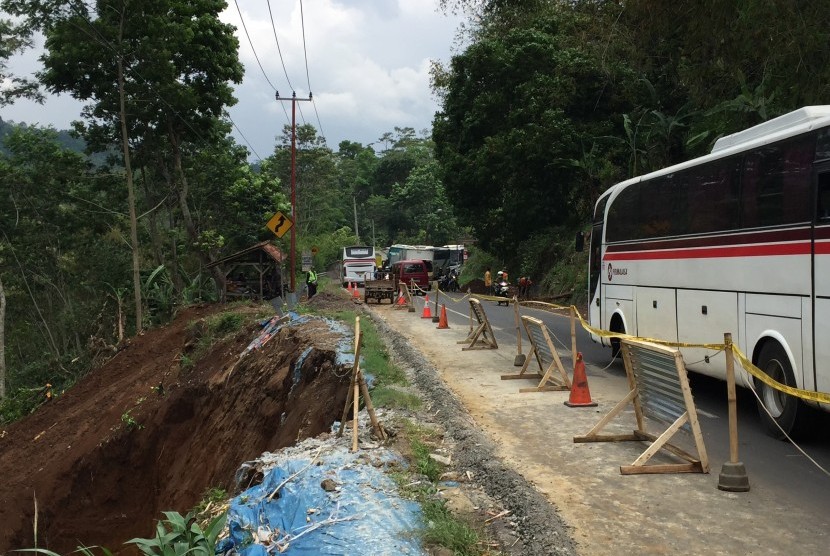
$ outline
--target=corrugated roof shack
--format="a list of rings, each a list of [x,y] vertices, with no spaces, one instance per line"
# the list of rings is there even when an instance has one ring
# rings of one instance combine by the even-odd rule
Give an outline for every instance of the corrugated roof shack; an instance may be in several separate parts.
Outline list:
[[[283,282],[283,268],[284,256],[280,249],[266,240],[211,263],[208,268],[217,266],[223,269],[225,278],[224,299],[229,300],[241,298],[271,299],[280,295],[287,285]]]

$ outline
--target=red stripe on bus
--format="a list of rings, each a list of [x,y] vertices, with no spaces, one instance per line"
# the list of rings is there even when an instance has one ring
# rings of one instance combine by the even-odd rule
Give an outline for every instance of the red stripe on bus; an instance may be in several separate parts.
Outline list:
[[[811,254],[810,243],[799,243],[764,245],[748,245],[727,247],[652,251],[605,253],[604,260],[646,260],[679,259],[720,258],[795,255],[807,255]],[[825,244],[816,244],[817,249]],[[830,252],[830,245],[826,245],[828,252]]]
[[[815,248],[814,252],[818,255],[826,255],[830,254],[830,242],[815,242]]]
[[[700,237],[688,237],[652,240],[645,240],[634,243],[610,244],[607,249],[614,252],[665,250],[688,248],[698,248],[729,247],[737,245],[764,244],[803,241],[811,239],[811,228],[804,228],[734,233],[720,235]],[[816,238],[830,238],[830,226],[823,228],[816,228]]]

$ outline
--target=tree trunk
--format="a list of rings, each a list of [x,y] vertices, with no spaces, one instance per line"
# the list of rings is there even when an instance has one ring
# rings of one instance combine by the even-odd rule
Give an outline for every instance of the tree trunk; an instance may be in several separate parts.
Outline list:
[[[178,190],[179,203],[184,223],[190,239],[194,243],[198,241],[198,234],[187,203],[188,185],[181,162],[181,155],[178,135],[177,135],[170,124],[168,130],[171,145],[173,150],[175,170],[180,183]],[[219,266],[212,266],[210,270],[215,282],[218,297],[220,301],[225,301],[225,278],[224,273]],[[197,249],[197,253],[203,264],[207,265],[215,260],[212,254],[202,249]]]
[[[0,400],[5,399],[6,395],[6,374],[5,351],[5,319],[6,299],[2,280],[0,277]]]
[[[147,226],[151,242],[154,268],[165,263],[163,255],[163,242],[160,237],[158,222],[157,211],[152,209],[147,215]],[[144,195],[147,200],[149,206],[155,207],[158,201],[153,194],[152,188],[148,182],[145,165],[141,165],[139,171],[141,175],[141,182],[143,187]]]
[[[136,317],[136,334],[140,333],[143,327],[142,302],[140,276],[139,247],[137,233],[137,220],[135,204],[135,195],[131,165],[126,118],[125,93],[124,86],[123,59],[119,54],[117,63],[120,110],[120,120],[123,152],[128,193],[128,201],[130,221],[130,230],[133,272],[134,298]],[[124,17],[123,10],[121,16],[121,25],[119,31],[119,45],[121,44],[123,33]]]

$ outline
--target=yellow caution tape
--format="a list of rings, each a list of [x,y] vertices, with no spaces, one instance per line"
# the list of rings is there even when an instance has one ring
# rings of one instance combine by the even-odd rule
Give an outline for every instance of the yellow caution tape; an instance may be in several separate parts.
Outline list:
[[[785,393],[806,400],[823,403],[830,403],[830,394],[826,393],[805,390],[791,387],[776,381],[752,363],[742,352],[738,347],[733,344],[732,348],[734,356],[739,360],[743,368],[753,376],[768,386]]]
[[[463,301],[471,295],[469,292],[465,294],[461,298],[457,299],[451,296],[446,292],[445,292],[439,288],[436,289],[437,293],[445,294],[444,295],[444,296],[454,303],[458,303]]]
[[[492,301],[512,303],[513,299],[512,297],[495,296],[483,294],[471,294],[471,296],[481,300]]]
[[[566,307],[542,302],[533,301],[531,302],[521,302],[522,305],[543,305],[557,310],[572,309],[585,330],[597,336],[607,338],[615,338],[654,343],[670,347],[695,348],[702,348],[717,351],[726,349],[725,344],[703,344],[667,341],[659,339],[634,336],[617,332],[613,332],[593,327],[587,323],[575,306]],[[735,357],[746,371],[769,387],[801,399],[816,402],[830,404],[830,394],[826,393],[799,389],[781,383],[773,379],[750,361],[733,342],[732,350]]]

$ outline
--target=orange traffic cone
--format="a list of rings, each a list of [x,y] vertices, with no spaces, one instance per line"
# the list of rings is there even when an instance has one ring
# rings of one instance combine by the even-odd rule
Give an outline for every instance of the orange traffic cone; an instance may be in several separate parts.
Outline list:
[[[360,295],[358,289],[357,283],[354,283],[354,286],[352,290],[352,295],[353,299],[360,299]]]
[[[446,308],[445,304],[442,304],[441,309],[439,321],[437,329],[447,329],[449,328],[447,319]]]
[[[572,386],[570,393],[569,400],[564,402],[568,407],[591,407],[599,405],[592,401],[588,384],[584,361],[581,352],[578,352],[574,370]]]
[[[424,306],[422,316],[422,318],[427,318],[431,319],[432,318],[431,311],[429,305],[429,298],[428,294],[426,294],[424,302]]]
[[[398,307],[399,306],[405,306],[407,303],[402,290],[399,290],[399,294],[397,302]]]
[[[349,280],[349,282],[347,282],[347,288],[346,288],[350,295],[352,294],[352,284]]]

